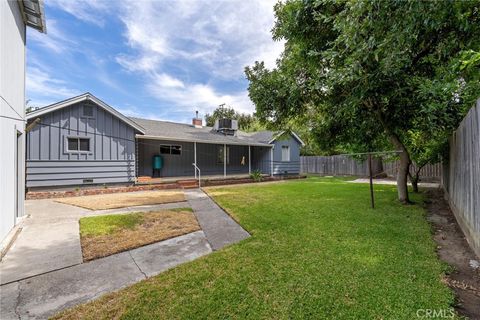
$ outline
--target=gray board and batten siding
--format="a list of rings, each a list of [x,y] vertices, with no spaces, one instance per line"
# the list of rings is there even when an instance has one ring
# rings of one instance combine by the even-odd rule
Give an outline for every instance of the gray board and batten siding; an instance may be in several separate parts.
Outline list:
[[[27,187],[37,187],[111,183],[129,183],[135,181],[135,138],[136,130],[130,125],[98,105],[89,100],[86,100],[40,115],[40,122],[27,134],[27,158],[26,163]],[[89,138],[89,151],[69,152],[66,140],[70,137]],[[31,118],[32,121],[37,118]]]

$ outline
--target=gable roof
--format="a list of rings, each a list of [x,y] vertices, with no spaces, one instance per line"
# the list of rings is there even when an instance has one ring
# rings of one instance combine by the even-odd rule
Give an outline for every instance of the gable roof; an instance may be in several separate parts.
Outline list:
[[[271,143],[278,139],[280,137],[285,133],[288,131],[280,131],[273,135],[269,141],[269,143]],[[303,146],[305,146],[305,143],[301,139],[295,132],[291,131],[289,133]]]
[[[135,136],[138,138],[163,140],[182,141],[218,144],[226,144],[247,145],[272,147],[267,140],[263,140],[257,139],[254,135],[238,130],[236,136],[226,135],[212,131],[213,127],[204,127],[198,128],[192,125],[165,121],[153,120],[137,118],[131,118],[134,122],[138,123],[145,128],[145,134]]]
[[[114,115],[119,118],[123,121],[143,134],[145,133],[145,129],[141,126],[127,117],[122,114],[110,106],[90,93],[87,92],[81,95],[71,98],[49,105],[26,114],[26,119],[29,120],[50,112],[64,108],[83,101],[91,101],[108,112]]]

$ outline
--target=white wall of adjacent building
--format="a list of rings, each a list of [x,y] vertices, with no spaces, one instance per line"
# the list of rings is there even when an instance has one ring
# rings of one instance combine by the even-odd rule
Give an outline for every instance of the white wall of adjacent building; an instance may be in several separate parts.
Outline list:
[[[0,3],[0,241],[4,240],[13,227],[24,214],[24,160],[25,154],[23,150],[25,143],[25,136],[24,132],[25,124],[25,50],[26,32],[20,9],[17,1],[2,1]]]

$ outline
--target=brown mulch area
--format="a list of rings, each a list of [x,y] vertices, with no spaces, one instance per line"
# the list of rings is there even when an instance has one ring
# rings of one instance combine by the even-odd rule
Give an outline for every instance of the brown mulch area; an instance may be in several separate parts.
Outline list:
[[[81,236],[81,244],[83,257],[84,261],[87,261],[103,257],[167,239],[196,231],[200,230],[197,220],[191,211],[177,211],[163,210],[143,213],[143,221],[133,229],[123,229],[107,235],[85,236]]]
[[[181,191],[165,191],[149,191],[130,193],[93,195],[77,197],[64,198],[54,200],[57,202],[76,206],[92,210],[98,210],[113,209],[134,206],[159,204],[185,201],[184,193]]]
[[[439,190],[427,190],[427,198],[426,207],[429,214],[428,219],[432,224],[434,228],[434,239],[437,244],[437,252],[441,260],[447,263],[455,269],[445,277],[444,281],[455,293],[457,302],[455,307],[458,313],[471,319],[480,319],[480,268],[472,268],[471,262],[480,260],[475,254],[467,242],[463,233],[457,223],[455,217],[451,211],[448,204],[443,197],[443,192]]]

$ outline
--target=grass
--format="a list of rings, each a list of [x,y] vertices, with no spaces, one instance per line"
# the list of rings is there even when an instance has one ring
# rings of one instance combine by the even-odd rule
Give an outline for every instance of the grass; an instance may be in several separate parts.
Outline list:
[[[102,194],[76,197],[72,197],[57,199],[54,201],[84,208],[91,210],[99,210],[112,209],[135,206],[148,205],[185,201],[184,193],[181,191],[166,191],[163,190],[159,191],[148,191],[125,193]]]
[[[452,292],[440,281],[447,267],[438,260],[431,234],[431,228],[425,218],[425,213],[421,205],[404,206],[398,203],[394,186],[376,186],[376,209],[370,209],[368,185],[349,183],[341,179],[309,178],[310,179],[274,184],[254,184],[246,186],[208,189],[209,194],[252,234],[250,238],[117,292],[106,295],[98,300],[72,309],[58,315],[58,319],[208,319],[302,319],[307,318],[340,319],[415,319],[417,309],[430,309],[437,310],[450,308],[455,299]],[[415,196],[414,200],[421,204],[422,196]]]
[[[200,230],[198,223],[190,208],[180,208],[178,209],[155,211],[143,213],[116,214],[81,218],[79,222],[80,226],[80,233],[82,252],[84,261],[91,260],[163,240],[195,231]]]

